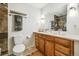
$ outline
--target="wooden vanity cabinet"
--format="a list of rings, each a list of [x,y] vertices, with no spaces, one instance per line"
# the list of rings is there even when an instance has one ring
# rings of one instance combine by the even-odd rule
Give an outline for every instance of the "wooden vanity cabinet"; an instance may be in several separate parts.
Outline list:
[[[35,33],[35,36],[36,40],[35,38],[36,48],[40,51],[46,56],[73,56],[74,54],[74,42],[75,41],[64,38],[57,37],[43,34],[37,33]]]
[[[46,36],[45,43],[45,55],[48,56],[54,56],[54,38],[50,36]]]
[[[36,48],[44,54],[44,55],[49,56],[54,56],[54,38],[53,38],[50,36],[42,34],[35,33],[35,42]]]
[[[74,41],[73,40],[69,40],[64,38],[55,38],[55,55],[57,56],[61,55],[61,56],[65,55],[66,56],[73,56],[74,54]]]
[[[54,43],[50,41],[45,40],[45,55],[48,56],[54,56]]]
[[[45,42],[44,44],[44,39],[41,34],[35,33],[35,42],[36,48],[42,52],[44,55],[44,46]]]
[[[35,34],[35,45],[38,50],[39,48],[39,34]]]
[[[44,46],[45,42],[44,44],[44,39],[40,37],[39,38],[39,49],[44,55]]]

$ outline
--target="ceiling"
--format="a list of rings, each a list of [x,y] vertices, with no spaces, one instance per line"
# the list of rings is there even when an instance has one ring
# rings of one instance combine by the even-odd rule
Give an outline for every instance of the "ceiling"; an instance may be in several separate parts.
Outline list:
[[[37,8],[42,8],[48,4],[49,3],[28,3],[31,5]]]

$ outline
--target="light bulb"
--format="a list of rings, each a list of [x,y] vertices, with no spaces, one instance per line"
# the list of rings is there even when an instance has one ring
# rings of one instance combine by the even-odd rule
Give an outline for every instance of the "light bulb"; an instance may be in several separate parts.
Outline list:
[[[72,9],[71,8],[69,15],[71,16],[75,16],[76,14],[76,10]]]
[[[43,15],[42,14],[41,19],[44,19],[46,17]]]
[[[42,19],[41,22],[43,25],[45,22],[45,20]]]

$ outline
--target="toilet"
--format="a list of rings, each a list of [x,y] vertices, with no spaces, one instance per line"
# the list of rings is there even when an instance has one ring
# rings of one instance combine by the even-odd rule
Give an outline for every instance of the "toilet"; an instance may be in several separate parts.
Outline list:
[[[22,56],[25,50],[24,40],[23,40],[21,36],[16,36],[18,37],[14,37],[13,41],[14,39],[14,44],[15,44],[13,48],[13,55],[20,56]]]

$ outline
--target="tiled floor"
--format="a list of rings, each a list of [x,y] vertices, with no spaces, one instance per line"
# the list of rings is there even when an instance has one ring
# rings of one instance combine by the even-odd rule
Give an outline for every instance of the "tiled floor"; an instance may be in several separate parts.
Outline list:
[[[27,49],[24,51],[24,56],[26,56],[30,55],[34,52],[38,50],[34,47],[33,48]]]
[[[39,51],[35,51],[37,52],[33,52],[30,56],[45,56]]]
[[[34,47],[29,50],[25,50],[24,55],[27,56],[43,56],[43,54]]]

